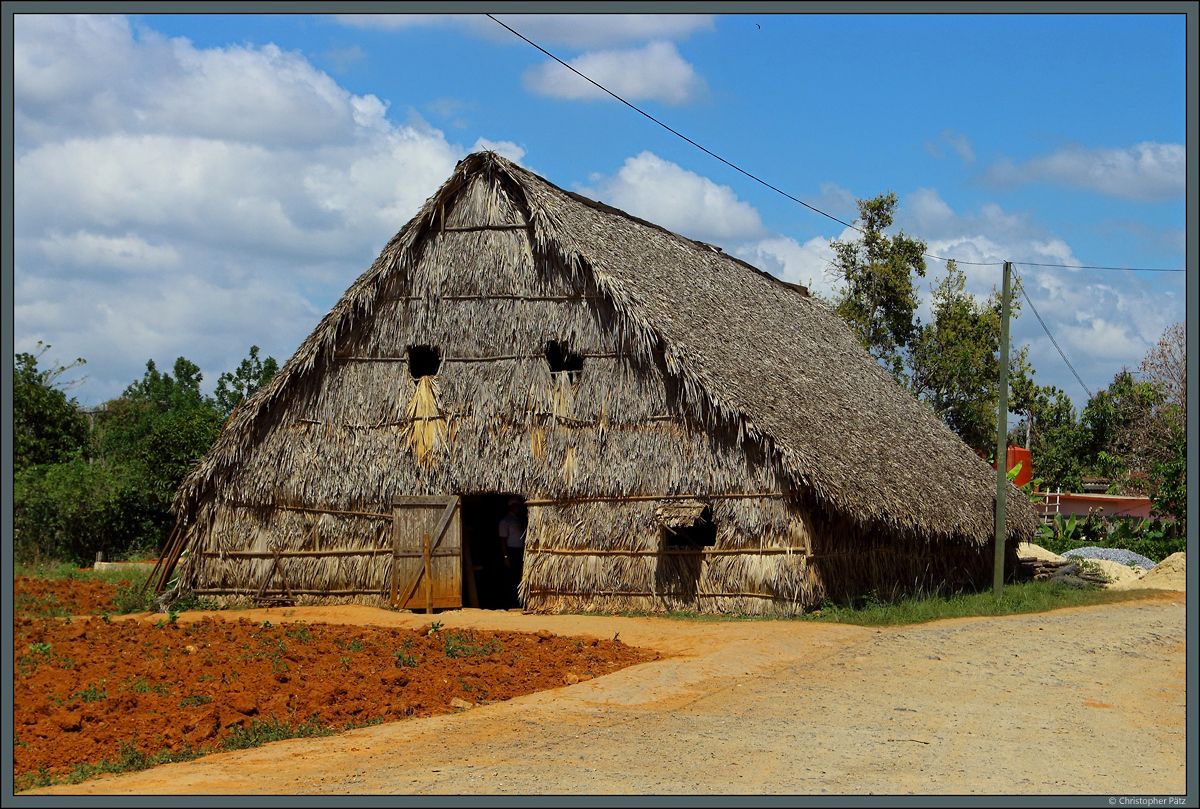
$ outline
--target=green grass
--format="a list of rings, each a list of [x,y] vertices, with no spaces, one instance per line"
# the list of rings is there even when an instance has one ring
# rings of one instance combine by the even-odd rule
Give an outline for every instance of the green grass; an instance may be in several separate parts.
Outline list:
[[[499,641],[493,638],[481,642],[471,630],[463,631],[448,631],[442,634],[443,650],[445,657],[450,658],[484,657],[504,650]]]
[[[1138,590],[1110,590],[1099,588],[1079,589],[1049,581],[1031,581],[1018,584],[1006,584],[998,601],[991,591],[882,600],[870,596],[859,599],[853,604],[824,604],[817,610],[790,618],[766,615],[697,613],[685,611],[656,612],[642,611],[627,611],[609,614],[625,617],[655,617],[693,622],[776,621],[780,620],[826,622],[870,626],[894,626],[965,617],[981,617],[1036,613],[1071,607],[1110,604],[1140,599],[1144,593]]]
[[[1038,613],[1069,607],[1118,603],[1139,598],[1137,591],[1117,591],[1101,589],[1078,589],[1048,581],[1034,581],[1004,586],[1000,600],[990,592],[961,594],[923,599],[908,598],[889,603],[877,601],[864,603],[856,607],[827,605],[814,614],[804,616],[806,620],[826,621],[866,626],[891,626],[922,623],[953,618],[995,616]]]

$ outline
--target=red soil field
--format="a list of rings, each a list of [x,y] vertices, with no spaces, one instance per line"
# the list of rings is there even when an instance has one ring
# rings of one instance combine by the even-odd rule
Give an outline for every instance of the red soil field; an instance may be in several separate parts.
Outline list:
[[[182,613],[174,623],[166,615],[110,616],[116,586],[85,580],[17,579],[15,584],[14,655],[14,775],[18,785],[69,775],[76,766],[130,758],[132,754],[212,750],[235,743],[256,728],[278,725],[342,728],[448,713],[585,680],[659,657],[658,653],[624,645],[619,640],[557,636],[545,629],[536,634],[441,628],[435,619],[420,629],[295,622],[251,622],[235,612]],[[49,604],[60,604],[77,617],[63,619],[37,615]]]

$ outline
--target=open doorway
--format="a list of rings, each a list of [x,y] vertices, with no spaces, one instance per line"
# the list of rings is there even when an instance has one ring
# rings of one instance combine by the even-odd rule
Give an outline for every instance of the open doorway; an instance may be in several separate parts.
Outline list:
[[[508,514],[510,497],[517,496],[507,493],[463,495],[461,507],[461,520],[464,549],[469,549],[469,554],[463,553],[464,565],[470,564],[471,570],[464,570],[464,605],[471,605],[470,582],[474,581],[476,606],[483,609],[505,609],[510,606],[506,589],[506,573],[499,531],[500,521]]]

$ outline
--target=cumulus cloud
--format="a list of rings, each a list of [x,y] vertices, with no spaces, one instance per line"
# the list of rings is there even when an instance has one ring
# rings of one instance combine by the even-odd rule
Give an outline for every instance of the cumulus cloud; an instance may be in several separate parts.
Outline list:
[[[590,187],[578,189],[581,193],[691,238],[713,243],[740,242],[766,234],[756,209],[743,201],[727,186],[720,186],[708,179],[644,150],[635,157],[628,158],[614,176],[592,175]]]
[[[31,350],[39,339],[66,355],[87,358],[89,381],[76,393],[93,404],[120,393],[152,357],[162,366],[183,354],[201,366],[209,383],[238,363],[252,343],[285,360],[338,296],[447,176],[466,151],[418,118],[394,125],[378,97],[349,93],[299,55],[268,45],[200,49],[183,39],[168,39],[115,16],[20,15],[14,19],[14,105],[17,146],[14,165],[15,336],[18,350]],[[519,159],[522,148],[497,141],[491,148]]]
[[[1051,184],[1084,189],[1119,198],[1135,200],[1181,199],[1186,189],[1186,152],[1184,144],[1144,142],[1126,148],[1088,148],[1075,144],[1067,145],[1049,154],[1021,161],[1004,158],[990,166],[983,176],[984,180],[1000,187],[1009,187],[1037,183]]]
[[[828,300],[833,300],[839,290],[839,286],[827,271],[834,256],[829,239],[815,237],[802,244],[792,238],[780,235],[773,235],[766,238],[734,247],[730,249],[731,254],[782,280],[803,285],[813,294]]]
[[[47,264],[75,270],[79,268],[110,269],[121,273],[138,274],[165,269],[177,269],[181,264],[181,255],[177,248],[170,244],[154,245],[135,233],[113,236],[81,231],[65,235],[49,231],[37,241],[36,248],[44,258]]]
[[[168,40],[149,30],[135,32],[124,18],[57,15],[15,17],[14,64],[15,127],[19,152],[31,142],[104,134],[149,134],[186,136],[305,149],[334,142],[346,142],[384,124],[385,106],[374,96],[354,96],[299,56],[274,46],[198,49],[182,38]]]
[[[715,30],[712,15],[670,14],[495,14],[496,19],[542,45],[563,45],[576,48],[592,48],[663,39],[680,40],[696,32]],[[337,21],[347,25],[392,30],[420,27],[455,27],[466,33],[499,42],[519,44],[520,40],[502,26],[484,15],[367,14],[363,15],[338,15]]]
[[[691,103],[703,97],[707,91],[705,82],[669,42],[659,41],[650,43],[639,49],[616,51],[598,51],[586,53],[570,61],[573,68],[597,84],[590,82],[555,61],[548,61],[525,72],[521,80],[526,89],[533,93],[554,98],[577,100],[612,99],[610,95],[595,85],[600,85],[628,101],[653,100],[672,105]]]
[[[1001,286],[1003,261],[1012,261],[1026,293],[1018,300],[1021,309],[1011,327],[1014,345],[1030,345],[1029,361],[1039,372],[1037,382],[1059,386],[1077,403],[1085,402],[1087,396],[1059,354],[1060,349],[1091,391],[1105,387],[1123,364],[1135,365],[1167,326],[1183,318],[1186,310],[1182,279],[1151,279],[1122,277],[1119,289],[1111,273],[1086,269],[1065,239],[1034,222],[1027,214],[1008,211],[994,203],[986,203],[969,212],[955,212],[934,189],[925,188],[902,197],[895,221],[910,235],[925,240],[930,254],[956,258],[966,278],[966,290],[981,301]],[[927,259],[927,276],[923,287],[925,295],[944,276],[944,262]],[[921,318],[929,318],[928,297],[919,310]]]

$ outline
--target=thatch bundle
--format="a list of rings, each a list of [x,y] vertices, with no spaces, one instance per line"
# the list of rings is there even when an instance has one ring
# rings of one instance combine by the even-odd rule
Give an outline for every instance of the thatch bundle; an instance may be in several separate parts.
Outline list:
[[[174,503],[189,554],[180,568],[182,586],[202,593],[249,596],[282,569],[293,592],[370,601],[384,593],[390,563],[389,510],[394,497],[409,495],[518,493],[530,503],[523,597],[533,609],[630,608],[789,613],[817,604],[828,594],[988,581],[994,472],[868,357],[829,307],[717,250],[557,188],[492,153],[471,154],[340,300],[276,377],[237,412],[210,452],[182,484]],[[1007,533],[1013,548],[1036,524],[1032,509],[1010,488]],[[715,533],[708,545],[690,546],[677,540],[699,503]],[[409,363],[430,346],[440,354],[436,373],[414,379]]]

